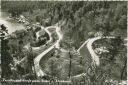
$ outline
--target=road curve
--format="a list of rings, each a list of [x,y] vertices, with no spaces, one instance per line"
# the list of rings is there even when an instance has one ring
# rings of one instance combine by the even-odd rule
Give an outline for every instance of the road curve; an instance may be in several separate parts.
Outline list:
[[[100,62],[99,57],[94,51],[92,45],[94,42],[102,38],[108,38],[106,39],[113,38],[115,37],[103,37],[99,36],[99,37],[90,38],[83,43],[77,51],[78,52],[80,53],[80,51],[86,44],[87,46],[87,47],[91,55],[93,62],[94,63],[98,66],[100,65]]]
[[[56,28],[56,32],[59,38],[54,44],[53,42],[53,45],[48,48],[40,54],[34,59],[34,65],[36,73],[36,74],[39,78],[39,76],[44,76],[45,74],[41,69],[40,64],[39,64],[41,59],[42,59],[44,55],[45,55],[50,51],[55,48],[60,48],[59,42],[63,39],[63,34],[61,32],[61,28],[60,28],[62,24],[63,26],[64,22],[63,21],[61,25],[57,25],[59,24],[58,23],[52,26],[47,27],[45,28],[41,26],[41,29],[44,29],[48,34],[50,38],[50,39],[46,44],[50,43],[51,41],[52,43],[52,37],[50,31],[48,29]],[[27,62],[27,57],[22,58],[24,59],[21,59],[21,61],[17,62],[23,67],[26,65],[23,63]],[[32,47],[33,52],[34,50],[38,50],[41,48],[39,47]],[[23,47],[29,49],[30,47],[30,43],[29,43]],[[61,49],[61,51],[66,51],[63,49]],[[38,36],[40,34],[37,33],[36,35]],[[42,46],[44,46],[43,44]]]
[[[93,38],[90,38],[85,41],[80,47],[80,48],[76,51],[80,53],[80,51],[86,44],[87,46],[87,47],[91,55],[91,56],[93,63],[96,63],[94,64],[99,65],[100,64],[99,57],[94,51],[92,47],[93,42],[94,42],[99,39],[101,39],[101,37],[97,37]]]
[[[49,42],[45,43],[47,44],[52,41],[51,33],[48,31],[48,28],[50,28],[52,26],[48,27],[44,28],[44,27],[41,26],[41,30],[45,30],[45,32],[47,32],[50,38],[51,39],[47,41]],[[28,57],[25,57],[18,62],[21,66],[22,65],[23,68],[24,66],[24,62],[26,62],[27,58]],[[29,49],[31,47],[30,44],[31,43],[29,43],[25,45],[24,48]],[[39,50],[41,46],[39,47],[32,47],[32,49],[33,51],[38,50]],[[39,33],[37,31],[36,35],[39,36]],[[43,44],[42,46],[44,46]]]
[[[38,77],[40,76],[44,76],[45,74],[41,69],[40,65],[40,61],[43,56],[45,55],[55,47],[56,43],[54,44],[43,52],[34,59],[34,65],[36,73]]]
[[[45,55],[50,51],[55,48],[58,48],[59,49],[63,52],[69,52],[66,50],[61,48],[61,50],[60,48],[60,44],[59,44],[62,39],[63,39],[63,35],[61,31],[61,26],[60,27],[59,23],[55,24],[55,25],[44,28],[45,27],[41,27],[41,29],[44,29],[48,34],[50,38],[50,39],[47,43],[51,42],[52,41],[52,37],[51,34],[48,29],[55,28],[56,28],[56,32],[59,38],[54,44],[53,42],[53,45],[37,56],[34,60],[34,65],[37,76],[44,76],[45,74],[41,69],[39,62],[40,62],[40,61],[43,57]],[[101,37],[93,37],[95,38],[91,38],[85,41],[80,47],[80,48],[76,51],[80,53],[80,49],[82,49],[86,44],[87,46],[87,47],[91,55],[93,61],[98,67],[100,63],[99,58],[99,56],[95,53],[92,47],[92,44],[97,40],[101,39]],[[40,48],[41,47],[32,47],[33,50],[36,50]],[[62,25],[63,24],[65,23],[60,24]],[[38,33],[37,34],[38,36]]]
[[[45,27],[41,26],[41,30],[45,30],[45,32],[47,32],[50,38],[47,42],[46,44],[50,43],[52,41],[52,37],[50,31],[49,33],[48,28],[50,28],[52,26],[44,28]],[[39,50],[40,48],[41,47],[45,45],[41,45],[40,47],[32,47],[33,50]],[[37,36],[39,37],[39,32],[37,32],[36,35]]]
[[[54,44],[43,52],[34,59],[34,65],[36,73],[38,77],[40,76],[44,76],[45,74],[41,69],[40,65],[40,61],[43,57],[44,56],[53,49],[56,48],[60,48],[59,42],[63,39],[63,36],[61,32],[61,28],[60,27],[62,26],[55,24],[57,25],[47,27],[46,29],[45,27],[45,30],[50,36],[51,37],[51,36],[51,33],[47,30],[51,28],[56,28],[56,32],[59,38]],[[51,42],[52,40],[52,38],[49,39],[51,40],[48,41]]]
[[[88,40],[87,47],[91,55],[93,62],[94,63],[98,66],[100,65],[99,57],[94,51],[92,47],[92,44],[97,40],[101,39],[101,37],[94,37],[96,38],[92,38]]]

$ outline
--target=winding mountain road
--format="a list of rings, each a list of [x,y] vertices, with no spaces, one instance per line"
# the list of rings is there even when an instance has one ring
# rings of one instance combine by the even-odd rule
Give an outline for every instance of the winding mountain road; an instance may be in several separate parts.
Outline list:
[[[101,37],[94,37],[96,38],[92,38],[88,40],[87,47],[91,55],[93,62],[94,63],[98,66],[100,65],[100,62],[99,57],[94,51],[92,47],[92,44],[97,40],[101,39]]]
[[[100,64],[99,57],[94,51],[92,47],[92,44],[97,40],[102,38],[100,37],[96,37],[94,38],[90,38],[83,43],[77,51],[79,54],[80,52],[80,50],[85,46],[87,46],[88,49],[90,54],[91,54],[92,59],[93,63],[94,63],[98,66]]]
[[[54,25],[56,26],[50,26],[46,28],[45,29],[46,32],[51,35],[51,34],[48,30],[48,29],[52,28],[56,28],[56,32],[59,38],[54,44],[39,55],[34,59],[34,64],[37,76],[44,76],[45,74],[41,69],[40,65],[40,61],[43,57],[44,56],[53,49],[56,48],[60,49],[59,43],[63,38],[63,36],[61,32],[61,28],[59,27],[57,26],[59,25]],[[98,55],[95,53],[92,47],[93,42],[94,42],[99,39],[101,39],[101,37],[94,37],[96,38],[92,38],[85,41],[80,47],[77,51],[78,53],[80,50],[80,48],[81,50],[84,45],[87,45],[87,47],[91,55],[93,62],[97,63],[95,64],[97,65],[101,64],[100,63]],[[50,39],[49,42],[51,42],[52,39],[52,37],[50,36],[51,41]],[[69,52],[67,51],[63,49],[63,50],[60,51]]]
[[[102,38],[106,38],[105,37],[97,36],[99,37],[90,38],[83,43],[77,51],[78,52],[80,53],[80,50],[86,45],[88,49],[89,53],[90,52],[92,59],[93,62],[92,63],[96,64],[98,67],[100,64],[99,56],[94,52],[94,50],[92,44],[96,41]],[[106,37],[107,39],[111,38],[115,38],[113,37]]]
[[[52,40],[51,34],[48,29],[52,28],[56,28],[56,32],[59,38],[54,44],[43,52],[34,59],[34,65],[36,73],[38,77],[40,76],[44,76],[45,74],[41,69],[40,64],[40,60],[48,53],[55,48],[59,48],[58,49],[60,48],[60,43],[59,45],[60,42],[63,38],[63,36],[61,32],[61,27],[60,29],[61,25],[55,24],[57,25],[51,26],[44,28],[46,32],[50,35],[50,40],[47,42],[51,42]],[[63,22],[62,24],[64,24]]]
[[[62,48],[60,48],[60,43],[59,45],[60,42],[63,38],[63,33],[61,31],[61,26],[57,24],[55,24],[55,25],[44,28],[45,27],[40,27],[43,29],[49,34],[50,38],[50,39],[47,43],[47,44],[51,42],[52,42],[52,37],[50,31],[48,29],[56,28],[56,32],[58,36],[59,39],[55,41],[57,42],[53,43],[53,45],[48,48],[40,54],[34,59],[34,65],[36,73],[39,78],[39,76],[43,76],[46,74],[41,70],[40,63],[41,61],[40,60],[48,53],[55,48],[59,49],[63,52],[68,52],[68,51]],[[96,37],[94,38],[90,38],[83,43],[77,51],[78,52],[80,53],[80,50],[86,45],[88,49],[90,54],[91,54],[91,56],[93,63],[95,63],[98,67],[100,63],[99,58],[99,56],[95,53],[92,47],[92,44],[97,40],[101,39],[101,37]],[[36,50],[40,48],[41,47],[32,47],[33,50]],[[37,36],[40,36],[38,34],[37,32]]]
[[[60,29],[62,28],[56,26],[52,26],[45,29],[56,28],[56,32],[59,37],[59,38],[55,44],[54,44],[49,48],[43,52],[38,56],[34,59],[34,63],[36,70],[37,75],[40,76],[44,76],[45,74],[41,69],[40,65],[39,64],[39,63],[41,59],[41,57],[42,59],[44,55],[45,55],[50,51],[56,47],[57,48],[59,48],[59,43],[63,38],[63,36]],[[100,64],[99,57],[94,51],[92,47],[92,44],[97,40],[101,39],[101,37],[94,37],[96,38],[92,38],[85,41],[80,47],[77,51],[77,52],[81,51],[79,50],[83,48],[83,46],[87,45],[87,47],[91,55],[93,62],[98,66]],[[65,51],[67,52],[69,51],[63,50],[61,51]]]
[[[52,37],[50,32],[47,30],[50,28],[52,28],[52,26],[44,28],[45,27],[41,26],[41,30],[44,30],[47,34],[48,32],[48,34],[50,38],[47,42],[46,44],[50,43],[52,41]],[[40,48],[41,47],[45,45],[43,45],[39,47],[32,47],[33,50],[39,50]],[[40,36],[38,31],[36,34],[37,38]]]
[[[59,38],[54,44],[53,42],[53,45],[48,48],[40,54],[34,59],[34,65],[36,73],[38,76],[44,76],[45,74],[41,69],[40,64],[40,60],[49,52],[55,48],[57,48],[61,50],[63,52],[68,52],[68,51],[62,48],[60,48],[60,43],[59,45],[60,42],[63,38],[63,33],[61,31],[61,25],[60,27],[59,23],[55,24],[55,25],[44,28],[45,27],[41,27],[41,29],[44,29],[48,34],[50,38],[48,42],[46,44],[50,43],[51,41],[52,43],[52,37],[50,31],[48,29],[56,28],[56,32]],[[93,61],[98,67],[100,64],[99,57],[94,51],[92,47],[92,44],[96,41],[102,38],[100,37],[94,37],[96,38],[91,38],[85,41],[80,47],[80,48],[76,51],[80,53],[80,50],[86,45],[89,51],[89,52],[91,55]],[[25,57],[20,61],[17,63],[22,63],[27,62],[26,59],[27,61],[27,57]],[[41,48],[39,47],[32,47],[33,50],[37,50]],[[9,26],[11,25],[5,22],[3,23],[8,25],[6,26],[12,27],[13,29],[13,26]],[[30,43],[28,43],[25,47],[29,49]],[[39,33],[36,33],[37,36],[39,36]],[[109,37],[107,38],[111,38],[113,37]],[[61,23],[64,24],[64,22]],[[12,32],[13,31],[9,32],[12,33]],[[24,28],[23,26],[22,28]]]

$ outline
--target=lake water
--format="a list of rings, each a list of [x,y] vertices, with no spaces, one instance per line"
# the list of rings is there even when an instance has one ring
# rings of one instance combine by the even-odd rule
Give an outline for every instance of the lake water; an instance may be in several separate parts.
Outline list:
[[[4,24],[7,28],[8,30],[9,35],[10,34],[15,31],[18,30],[24,29],[24,25],[16,22],[8,18],[9,14],[10,13],[5,12],[1,12],[0,19],[0,24]]]

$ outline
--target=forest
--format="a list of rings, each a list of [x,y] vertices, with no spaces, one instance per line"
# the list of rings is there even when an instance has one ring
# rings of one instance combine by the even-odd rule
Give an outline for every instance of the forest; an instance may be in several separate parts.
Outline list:
[[[127,56],[127,51],[124,40],[125,39],[127,38],[127,4],[124,0],[124,2],[114,1],[106,2],[108,1],[98,1],[100,2],[92,1],[93,2],[85,1],[65,1],[61,2],[57,1],[8,1],[2,1],[1,8],[1,10],[8,11],[11,15],[11,17],[18,17],[22,14],[28,21],[30,27],[34,23],[38,23],[42,26],[46,27],[51,26],[59,22],[59,21],[63,21],[67,22],[65,24],[61,26],[62,33],[64,37],[63,38],[63,39],[60,43],[60,47],[65,49],[67,50],[71,50],[70,54],[64,54],[60,52],[59,51],[54,53],[51,58],[48,59],[46,64],[45,65],[45,70],[44,70],[47,74],[58,77],[60,79],[65,80],[69,79],[66,77],[70,76],[68,72],[70,65],[68,61],[72,60],[71,65],[72,63],[72,66],[71,71],[72,69],[71,75],[73,76],[80,73],[86,72],[90,82],[91,83],[86,85],[104,85],[105,79],[112,79],[120,81],[121,80],[126,80],[127,70],[126,72],[127,66],[126,68]],[[3,47],[9,45],[2,45],[1,50],[1,55],[5,55],[6,59],[3,57],[1,61],[7,61],[2,64],[7,64],[8,67],[2,69],[8,69],[9,72],[10,70],[10,74],[4,76],[8,77],[11,73],[11,70],[9,66],[9,65],[13,60],[12,61],[12,54],[8,52],[13,52],[13,54],[15,54],[14,49],[18,49],[18,51],[16,51],[17,56],[29,56],[30,59],[32,55],[34,59],[39,53],[35,53],[31,51],[33,50],[28,50],[29,52],[23,55],[23,46],[29,42],[31,42],[31,44],[35,43],[34,39],[36,39],[36,34],[35,36],[36,31],[31,29],[30,31],[22,31],[23,36],[20,36],[15,39],[19,42],[14,42],[20,44],[17,48],[12,40],[3,41],[4,42],[8,42],[4,43],[0,42],[3,44],[7,44],[10,41],[11,41],[11,45],[8,46],[12,49],[7,48],[9,47]],[[109,52],[110,53],[106,53],[96,54],[101,57],[100,58],[101,64],[99,67],[91,65],[90,64],[90,59],[87,58],[91,56],[86,48],[84,51],[86,52],[81,52],[81,55],[75,54],[75,50],[76,50],[83,44],[85,40],[93,38],[99,36],[100,34],[102,35],[102,39],[98,41],[96,41],[93,45],[93,49],[96,49],[95,50],[99,47],[106,47],[106,48]],[[108,37],[112,37],[111,36],[115,38],[113,39],[108,39]],[[58,65],[63,68],[58,69]],[[90,68],[90,71],[88,72],[87,68]],[[72,57],[73,58],[69,58],[71,54]],[[45,37],[48,37],[47,33]],[[24,39],[28,39],[30,41],[28,41]],[[19,32],[16,36],[21,33]],[[40,41],[41,43],[45,41]],[[23,75],[22,73],[19,74]],[[62,57],[65,56],[64,58]]]

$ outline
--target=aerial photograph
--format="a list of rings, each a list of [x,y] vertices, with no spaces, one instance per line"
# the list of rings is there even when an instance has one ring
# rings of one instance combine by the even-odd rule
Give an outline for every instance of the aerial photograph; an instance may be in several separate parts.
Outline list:
[[[127,5],[128,5],[126,1],[67,1],[56,1],[49,0],[51,1],[25,0],[20,1],[12,0],[1,0],[0,5],[0,49],[0,85],[127,85]]]

